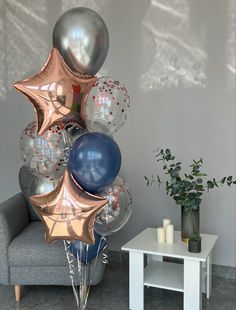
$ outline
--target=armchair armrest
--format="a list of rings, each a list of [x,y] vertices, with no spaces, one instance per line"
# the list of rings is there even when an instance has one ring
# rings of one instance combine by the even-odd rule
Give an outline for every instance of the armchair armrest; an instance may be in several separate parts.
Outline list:
[[[29,218],[26,204],[23,194],[19,193],[0,204],[0,284],[5,284],[5,285],[9,284],[9,275],[8,252],[8,247],[13,238],[20,233],[23,229],[29,222]]]

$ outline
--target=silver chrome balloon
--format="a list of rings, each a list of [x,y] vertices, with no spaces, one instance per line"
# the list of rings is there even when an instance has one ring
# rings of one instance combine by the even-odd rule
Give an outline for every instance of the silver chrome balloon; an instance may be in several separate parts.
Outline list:
[[[57,21],[53,31],[53,46],[58,49],[58,50],[65,62],[70,68],[72,70],[81,74],[88,75],[95,75],[101,67],[106,58],[109,46],[109,34],[105,23],[101,17],[97,13],[90,9],[81,7],[73,8],[64,13]]]
[[[23,194],[26,199],[28,200],[30,196],[45,194],[51,192],[57,184],[57,181],[51,181],[47,179],[36,176],[29,171],[24,165],[20,169],[18,176],[19,184]]]
[[[43,178],[41,178],[33,174],[24,166],[22,166],[19,171],[18,178],[19,183],[22,193],[29,205],[33,208],[34,212],[32,213],[31,208],[29,208],[29,212],[30,212],[32,217],[36,217],[33,214],[35,213],[39,219],[43,219],[42,218],[40,214],[36,208],[31,204],[29,199],[31,196],[45,194],[52,191],[57,184],[58,181],[51,181],[47,179]]]

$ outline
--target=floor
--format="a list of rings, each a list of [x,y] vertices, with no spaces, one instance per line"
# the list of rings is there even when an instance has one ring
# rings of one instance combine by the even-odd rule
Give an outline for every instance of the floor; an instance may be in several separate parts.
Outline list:
[[[13,287],[8,287],[0,286],[0,310],[52,310],[76,310],[74,297],[70,287],[42,286],[25,286],[22,290],[22,299],[20,303],[16,303],[14,297]],[[128,309],[128,266],[112,262],[107,265],[105,275],[103,280],[98,287],[91,287],[88,303],[87,310],[124,310]],[[212,295],[209,301],[203,296],[203,310],[236,310],[236,281],[228,279],[214,277]],[[151,288],[145,288],[145,310],[175,310],[182,309],[183,305],[182,297],[181,293]]]

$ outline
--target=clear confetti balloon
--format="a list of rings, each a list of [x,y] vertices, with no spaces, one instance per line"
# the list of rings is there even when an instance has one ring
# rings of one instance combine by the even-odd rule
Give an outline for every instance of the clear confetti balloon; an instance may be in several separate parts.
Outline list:
[[[124,124],[127,118],[128,110],[130,106],[130,99],[129,95],[125,86],[118,81],[112,78],[106,77],[101,77],[96,81],[91,89],[86,102],[82,106],[81,114],[84,121],[89,131],[98,131],[106,133],[111,134],[119,130]]]
[[[129,193],[128,185],[121,177],[117,177],[113,183],[109,186],[104,189],[102,196],[105,196],[109,202],[97,216],[95,222],[94,228],[97,233],[103,236],[110,235],[115,232],[121,229],[128,221],[131,215],[133,207],[132,206],[132,197],[130,191]]]
[[[37,126],[35,122],[30,122],[26,127],[22,133],[20,140],[20,153],[25,166],[29,169],[29,171],[35,175],[40,176],[52,181],[61,177],[63,171],[66,165],[66,157],[65,150],[66,146],[65,139],[65,133],[61,126],[53,126],[42,135],[37,135]]]

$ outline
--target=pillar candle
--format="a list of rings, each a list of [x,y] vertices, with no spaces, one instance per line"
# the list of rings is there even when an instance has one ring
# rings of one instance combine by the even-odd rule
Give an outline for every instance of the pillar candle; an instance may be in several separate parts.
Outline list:
[[[170,219],[163,219],[163,225],[165,233],[165,242],[166,240],[166,227],[168,224],[172,224],[171,223]]]
[[[163,227],[159,227],[158,229],[157,227],[157,239],[158,243],[162,244],[165,243],[165,232]]]
[[[165,230],[166,226],[166,225],[171,224],[171,223],[170,219],[163,219],[163,226]]]
[[[166,243],[171,244],[175,243],[174,242],[174,225],[170,224],[166,225],[165,233],[167,234],[165,234],[166,240],[165,238],[166,242]]]

